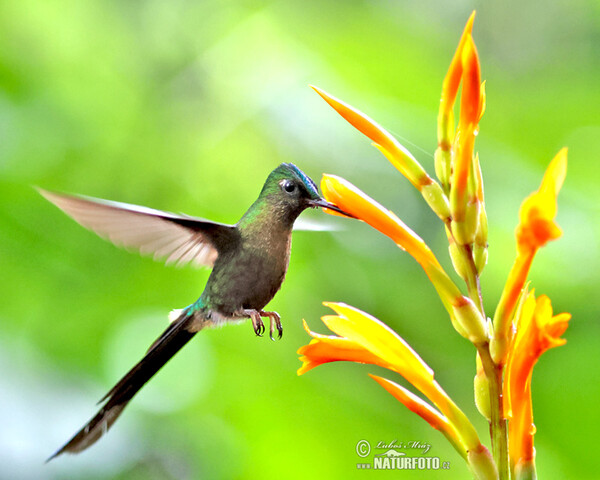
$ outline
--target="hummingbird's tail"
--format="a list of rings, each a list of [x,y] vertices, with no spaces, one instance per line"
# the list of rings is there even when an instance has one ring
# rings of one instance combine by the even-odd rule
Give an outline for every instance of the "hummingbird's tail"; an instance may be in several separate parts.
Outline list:
[[[150,378],[155,374],[200,330],[209,323],[203,318],[201,312],[187,308],[182,310],[178,316],[151,346],[144,357],[101,399],[99,403],[107,401],[97,414],[61,448],[46,460],[48,461],[65,452],[76,453],[84,450],[93,444],[112,426],[128,403]]]

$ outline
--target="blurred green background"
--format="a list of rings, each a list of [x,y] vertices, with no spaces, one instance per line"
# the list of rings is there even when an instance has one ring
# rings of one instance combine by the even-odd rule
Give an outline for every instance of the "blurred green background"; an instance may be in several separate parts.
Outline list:
[[[600,7],[596,0],[542,2],[345,1],[149,1],[5,0],[0,7],[0,479],[386,478],[469,479],[468,469],[443,438],[366,376],[378,368],[351,364],[329,364],[298,378],[296,350],[308,341],[300,319],[322,333],[323,300],[345,301],[378,317],[400,333],[433,368],[440,383],[473,420],[488,445],[486,424],[473,407],[474,350],[452,328],[426,276],[412,259],[368,226],[311,212],[304,217],[337,225],[336,232],[296,232],[288,279],[270,307],[282,315],[286,334],[280,343],[254,337],[249,323],[201,333],[138,395],[109,435],[84,454],[42,462],[93,415],[96,401],[134,364],[165,326],[168,310],[190,304],[201,292],[209,272],[170,268],[118,249],[78,226],[36,193],[30,185],[128,202],[234,223],[256,197],[267,174],[282,161],[293,161],[317,181],[323,172],[340,174],[393,210],[428,242],[449,270],[446,241],[438,221],[402,176],[307,86],[313,83],[363,110],[396,134],[433,175],[437,109],[442,81],[470,11],[478,9],[474,30],[489,100],[477,144],[485,179],[490,232],[490,260],[482,279],[486,309],[491,315],[514,257],[513,233],[521,200],[538,186],[547,163],[562,146],[569,146],[569,173],[559,200],[558,221],[565,235],[539,252],[530,277],[537,293],[550,295],[556,312],[572,312],[567,345],[546,354],[535,369],[533,384],[539,478],[598,478],[597,434],[600,423],[598,292],[600,168]],[[391,473],[357,470],[356,444],[360,440],[429,442],[431,455],[451,462],[449,471]]]

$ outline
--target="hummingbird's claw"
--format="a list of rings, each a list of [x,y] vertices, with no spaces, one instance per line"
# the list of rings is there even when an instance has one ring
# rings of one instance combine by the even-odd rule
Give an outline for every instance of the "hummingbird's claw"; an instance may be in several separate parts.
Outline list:
[[[265,331],[265,327],[264,324],[260,318],[259,318],[257,323],[254,327],[255,332],[257,336],[262,337]]]
[[[271,312],[259,311],[260,315],[268,317],[270,321],[270,337],[274,342],[275,338],[273,336],[276,327],[278,333],[278,339],[282,339],[283,331],[282,325],[280,319],[280,315],[276,312]]]
[[[276,322],[276,326],[278,333],[278,338],[280,341],[283,335],[283,329],[280,321],[278,318]],[[271,327],[271,335],[273,331],[273,330]],[[272,336],[271,337],[272,339]]]
[[[262,337],[265,331],[265,327],[263,322],[262,321],[260,313],[256,311],[252,311],[249,314],[252,320],[252,323],[254,331],[257,336]]]

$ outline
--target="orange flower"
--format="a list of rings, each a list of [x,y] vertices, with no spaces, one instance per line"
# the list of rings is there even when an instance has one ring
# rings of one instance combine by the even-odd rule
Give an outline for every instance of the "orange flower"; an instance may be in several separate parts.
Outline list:
[[[433,253],[421,238],[405,224],[393,213],[368,196],[346,180],[337,176],[324,174],[321,183],[321,189],[326,200],[336,205],[343,210],[364,221],[385,235],[389,237],[401,248],[409,253],[424,267],[431,265],[442,268]]]
[[[301,348],[298,353],[302,355],[300,359],[303,363],[302,367],[297,371],[299,376],[322,364],[337,361],[351,361],[359,363],[370,364],[381,366],[385,368],[393,368],[390,364],[353,341],[342,337],[326,335],[322,335],[311,331],[304,320],[303,325],[306,331],[313,339],[309,344]]]
[[[549,297],[541,296],[536,300],[533,291],[527,295],[516,318],[516,332],[514,336],[508,353],[504,386],[504,395],[506,402],[506,416],[510,418],[509,427],[509,439],[511,468],[522,468],[527,464],[533,464],[534,458],[533,438],[535,433],[535,426],[533,422],[531,390],[531,381],[533,368],[541,355],[547,350],[565,344],[566,340],[560,337],[565,331],[572,316],[568,313],[563,313],[553,316],[552,306]]]
[[[334,175],[324,175],[321,184],[321,188],[325,199],[334,204],[346,212],[363,221],[392,239],[399,247],[413,256],[426,272],[450,316],[455,329],[462,335],[475,343],[487,342],[487,335],[483,319],[470,299],[463,295],[441,266],[433,253],[421,238],[407,226],[394,214],[345,180]]]
[[[334,310],[337,315],[328,315],[321,318],[328,328],[339,336],[329,336],[317,334],[308,330],[313,339],[310,344],[300,349],[299,353],[304,355],[303,362],[316,363],[309,368],[302,367],[299,373],[303,373],[325,360],[323,353],[330,355],[329,361],[347,360],[362,363],[371,363],[389,368],[400,373],[418,388],[428,391],[433,381],[433,372],[405,341],[386,325],[368,314],[343,303],[326,302],[323,304]],[[317,345],[327,345],[321,351],[317,350]],[[320,353],[315,359],[315,353]]]
[[[539,189],[528,197],[522,204],[519,212],[520,222],[516,231],[518,252],[534,251],[543,246],[549,241],[559,238],[562,232],[554,220],[557,210],[557,196],[565,179],[567,166],[567,148],[562,148],[548,167]]]
[[[511,318],[526,280],[534,257],[537,250],[549,241],[557,238],[561,235],[561,231],[554,220],[557,210],[557,196],[565,179],[567,166],[567,148],[562,148],[552,161],[546,171],[539,189],[524,200],[521,206],[519,214],[520,220],[516,229],[517,249],[517,256],[510,272],[494,317],[494,339],[491,346],[494,362],[503,363],[506,355],[510,332]]]
[[[411,154],[390,133],[369,117],[357,109],[340,100],[321,89],[315,86],[311,86],[317,93],[347,121],[362,133],[373,141],[375,145],[383,151],[394,166],[420,191],[424,186],[435,182],[429,177],[423,168]]]
[[[410,383],[427,397],[440,411],[435,410],[433,406],[415,407],[414,395],[398,393],[393,383],[384,379],[376,380],[395,395],[401,401],[411,409],[417,409],[419,414],[455,442],[462,456],[469,450],[477,450],[481,445],[474,427],[463,413],[434,379],[433,371],[405,341],[387,326],[375,318],[353,307],[340,303],[323,303],[335,311],[337,315],[329,315],[322,318],[327,327],[339,336],[329,336],[307,331],[313,338],[309,344],[300,348],[298,352],[304,365],[297,372],[301,374],[323,363],[338,361],[349,361],[379,365],[399,373]]]

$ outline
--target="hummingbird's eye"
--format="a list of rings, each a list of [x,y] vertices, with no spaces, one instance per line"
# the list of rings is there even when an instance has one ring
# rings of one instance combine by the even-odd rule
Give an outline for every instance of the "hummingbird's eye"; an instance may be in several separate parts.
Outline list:
[[[282,184],[282,188],[285,192],[289,193],[293,193],[296,189],[296,185],[294,182],[290,181],[284,181]]]

